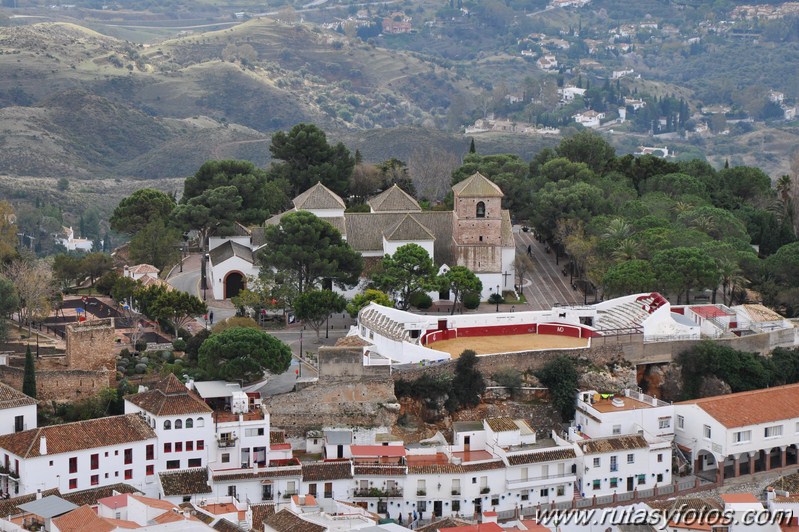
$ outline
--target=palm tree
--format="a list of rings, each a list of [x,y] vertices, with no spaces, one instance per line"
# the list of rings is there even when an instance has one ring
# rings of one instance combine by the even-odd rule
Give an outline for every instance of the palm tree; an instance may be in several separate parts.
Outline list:
[[[634,233],[633,227],[623,218],[614,218],[609,222],[606,231],[602,234],[602,238],[622,240],[627,238]]]
[[[690,223],[690,227],[694,228],[707,234],[714,237],[717,226],[715,220],[709,216],[700,215],[693,218]]]
[[[722,290],[723,301],[725,305],[730,305],[736,292],[743,292],[748,284],[748,280],[742,276],[742,272],[738,264],[731,260],[727,259],[723,259],[718,262],[719,278]]]
[[[673,205],[673,210],[679,217],[679,215],[689,211],[695,207],[691,203],[683,201],[678,201]]]
[[[776,189],[779,194],[782,207],[782,211],[783,217],[787,217],[792,223],[794,219],[794,212],[793,203],[791,195],[792,183],[791,175],[783,175],[777,180]]]
[[[618,244],[611,254],[614,261],[619,262],[623,262],[639,258],[641,254],[641,244],[637,240],[630,238],[625,238],[618,243]]]

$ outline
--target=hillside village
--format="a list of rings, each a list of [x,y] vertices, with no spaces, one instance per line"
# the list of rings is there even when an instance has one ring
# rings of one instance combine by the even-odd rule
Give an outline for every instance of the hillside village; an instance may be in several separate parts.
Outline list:
[[[3,416],[0,444],[1,525],[10,530],[75,530],[76,524],[94,529],[201,530],[452,530],[556,530],[560,519],[546,511],[587,511],[593,509],[637,509],[650,519],[647,526],[692,529],[697,516],[673,512],[683,504],[712,510],[700,524],[714,527],[721,512],[730,517],[752,512],[770,523],[759,530],[791,530],[799,479],[796,475],[799,383],[673,402],[613,381],[601,388],[566,389],[573,416],[565,425],[540,416],[527,403],[521,417],[506,414],[458,420],[419,437],[403,431],[400,413],[412,403],[398,385],[454,368],[457,376],[467,352],[441,350],[445,342],[461,341],[466,348],[486,345],[473,359],[487,375],[490,367],[542,368],[566,355],[602,366],[624,364],[645,368],[673,360],[675,348],[715,339],[735,348],[766,353],[798,344],[794,322],[759,304],[672,303],[658,292],[631,294],[593,304],[557,303],[543,312],[498,302],[495,310],[453,314],[460,296],[442,290],[429,293],[438,312],[407,311],[371,302],[360,309],[352,326],[335,335],[335,345],[317,348],[314,361],[299,345],[297,375],[286,364],[292,385],[288,392],[272,396],[241,381],[189,378],[189,357],[162,351],[187,345],[152,332],[138,355],[122,354],[119,345],[139,345],[147,302],[140,294],[123,303],[137,308],[122,311],[99,300],[78,299],[69,315],[45,319],[36,343],[64,335],[64,353],[46,351],[42,356],[5,353],[0,369]],[[209,326],[209,308],[225,314],[223,303],[239,296],[259,275],[255,259],[271,233],[303,214],[339,231],[366,261],[390,257],[412,243],[424,251],[440,276],[458,268],[474,272],[480,301],[502,292],[524,292],[514,276],[530,230],[511,223],[509,212],[501,208],[502,189],[478,172],[453,185],[454,211],[424,211],[413,197],[395,185],[366,200],[368,212],[348,213],[343,199],[319,181],[292,200],[293,208],[269,218],[263,226],[208,238],[206,266],[211,307],[190,312],[183,324],[195,334]],[[122,397],[119,414],[40,426],[36,410],[44,405],[15,389],[27,386],[23,358],[35,361],[37,398],[55,400],[67,382],[74,390],[72,401],[100,393],[121,375],[142,376]],[[124,277],[148,290],[176,291],[151,264],[124,265]],[[541,343],[521,351],[505,341],[536,336]],[[534,242],[543,264],[555,260],[541,242]],[[331,285],[329,291],[355,297],[365,285],[352,290]],[[168,353],[160,367],[144,359]],[[500,404],[508,400],[500,385],[493,390]],[[525,394],[547,393],[544,388],[523,386]],[[578,342],[564,351],[560,339]],[[624,523],[613,523],[611,530],[624,530]],[[181,275],[172,268],[171,284]]]
[[[615,0],[545,0],[529,3],[451,0],[437,3],[269,5],[197,6],[177,17],[164,6],[63,4],[0,8],[0,61],[9,74],[0,81],[0,121],[5,125],[0,204],[0,530],[65,532],[143,530],[438,532],[797,531],[799,518],[799,169],[792,141],[798,103],[794,78],[752,64],[793,63],[799,3],[739,5],[722,13],[691,2],[620,3]],[[126,38],[149,32],[159,40],[145,45]],[[736,85],[722,67],[731,56],[736,64]]]

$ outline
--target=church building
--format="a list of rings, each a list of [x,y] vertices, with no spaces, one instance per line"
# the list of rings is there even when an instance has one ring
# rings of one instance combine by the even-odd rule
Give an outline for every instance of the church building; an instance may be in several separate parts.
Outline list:
[[[346,205],[342,198],[319,182],[293,200],[294,208],[267,220],[266,225],[278,224],[286,213],[296,211],[308,211],[334,226],[353,249],[361,253],[366,264],[379,261],[386,254],[394,254],[399,247],[413,242],[426,249],[441,273],[452,266],[466,266],[479,277],[483,285],[482,300],[499,291],[513,290],[515,248],[509,211],[501,208],[503,193],[497,185],[478,172],[453,186],[454,211],[423,211],[416,200],[396,185],[368,200],[369,212],[345,213]],[[232,297],[245,285],[247,276],[257,275],[258,265],[254,263],[255,252],[264,245],[263,227],[253,229],[248,233],[214,241],[209,255],[208,272],[214,299],[226,299]],[[436,299],[449,300],[449,293],[440,293]]]

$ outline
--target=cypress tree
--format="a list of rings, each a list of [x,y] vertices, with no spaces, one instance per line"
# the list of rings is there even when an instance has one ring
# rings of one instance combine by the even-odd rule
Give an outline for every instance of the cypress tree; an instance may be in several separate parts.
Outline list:
[[[34,359],[29,345],[27,348],[25,361],[22,392],[33,398],[36,398],[36,381]]]
[[[472,138],[470,143],[469,152],[470,153],[476,153],[476,150],[474,138]]]

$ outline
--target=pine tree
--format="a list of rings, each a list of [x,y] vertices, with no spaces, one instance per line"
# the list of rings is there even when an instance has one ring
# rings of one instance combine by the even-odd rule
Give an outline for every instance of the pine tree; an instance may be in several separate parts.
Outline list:
[[[474,138],[472,138],[470,143],[469,152],[470,153],[476,153],[476,150]]]
[[[25,361],[22,392],[33,398],[36,398],[36,384],[35,367],[33,355],[29,345],[27,348]]]

